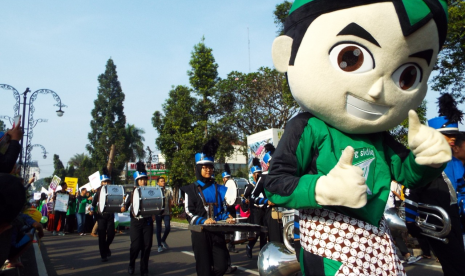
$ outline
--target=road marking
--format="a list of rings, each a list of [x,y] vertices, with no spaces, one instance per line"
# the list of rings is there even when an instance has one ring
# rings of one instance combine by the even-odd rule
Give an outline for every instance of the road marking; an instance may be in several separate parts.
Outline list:
[[[416,262],[417,263],[411,263],[414,265],[418,265],[431,267],[438,268],[442,269],[442,266],[434,265],[420,263]]]
[[[44,263],[40,249],[38,245],[38,243],[33,243],[33,244],[35,255],[37,265],[37,269],[39,276],[48,276],[48,274]],[[35,237],[37,241],[37,236],[35,236]]]
[[[260,274],[256,271],[255,271],[248,269],[238,266],[237,265],[237,269],[251,274],[258,275]],[[182,253],[192,256],[194,256],[194,253],[193,252],[185,251],[181,251]]]

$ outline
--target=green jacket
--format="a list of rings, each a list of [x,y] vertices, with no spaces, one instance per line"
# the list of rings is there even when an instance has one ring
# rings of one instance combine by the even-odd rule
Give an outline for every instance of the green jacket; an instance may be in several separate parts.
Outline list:
[[[76,201],[74,200],[70,200],[69,203],[68,210],[66,215],[75,215],[76,213]]]
[[[87,197],[81,197],[81,200],[79,204],[79,195],[76,200],[76,204],[78,204],[78,211],[77,213],[81,214],[85,214],[85,209],[87,205],[87,204],[91,204],[91,201],[87,199],[89,198]]]
[[[272,158],[268,175],[264,176],[264,182],[267,197],[274,203],[280,206],[297,209],[314,208],[323,208],[335,211],[364,221],[377,226],[382,218],[389,193],[391,180],[395,180],[409,188],[420,187],[435,179],[442,171],[445,165],[437,169],[427,166],[418,165],[413,154],[402,145],[394,140],[387,132],[368,134],[346,134],[320,120],[309,113],[301,113],[292,119],[287,125],[283,136]],[[343,151],[348,146],[352,146],[355,150],[353,164],[362,168],[367,186],[367,204],[359,210],[341,206],[320,206],[315,199],[315,187],[319,177],[326,175],[335,167]]]

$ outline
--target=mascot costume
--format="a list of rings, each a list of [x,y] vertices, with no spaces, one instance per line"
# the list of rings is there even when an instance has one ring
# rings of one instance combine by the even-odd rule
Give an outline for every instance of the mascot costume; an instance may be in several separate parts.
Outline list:
[[[273,62],[277,70],[286,73],[293,97],[304,111],[288,122],[283,136],[271,160],[269,174],[264,176],[267,198],[277,205],[299,210],[300,249],[300,264],[304,275],[406,275],[396,254],[383,213],[393,179],[409,188],[421,187],[439,176],[451,157],[451,149],[444,137],[436,130],[421,124],[414,110],[421,104],[427,90],[427,81],[446,37],[447,27],[447,3],[441,0],[295,0],[285,24],[285,34],[275,39],[272,49]],[[392,138],[387,131],[409,117],[408,150]]]

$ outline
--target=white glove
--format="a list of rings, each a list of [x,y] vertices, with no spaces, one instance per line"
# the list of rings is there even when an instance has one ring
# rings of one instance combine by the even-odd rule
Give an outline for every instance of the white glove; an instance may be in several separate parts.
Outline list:
[[[415,111],[411,110],[409,112],[409,122],[408,143],[411,150],[415,156],[416,163],[422,165],[427,165],[431,167],[438,168],[443,164],[451,160],[451,150],[450,146],[443,135],[439,131],[421,124],[418,116]]]
[[[344,150],[336,166],[325,176],[320,177],[317,182],[315,188],[315,198],[318,204],[323,205],[331,205],[344,206],[352,208],[360,208],[366,205],[367,201],[367,187],[363,176],[363,172],[361,168],[352,165],[354,150],[351,146],[347,146]]]

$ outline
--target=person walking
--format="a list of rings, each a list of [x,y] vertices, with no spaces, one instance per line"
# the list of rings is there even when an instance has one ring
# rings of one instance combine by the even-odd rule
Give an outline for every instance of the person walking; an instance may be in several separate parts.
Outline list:
[[[161,177],[157,179],[157,183],[162,189],[164,196],[164,210],[163,214],[155,216],[156,222],[156,234],[158,246],[158,253],[169,248],[168,243],[167,245],[166,240],[170,232],[171,209],[173,204],[173,195],[172,191],[169,187],[165,187],[165,177]],[[165,230],[162,238],[161,236],[162,226],[162,220],[165,225]]]
[[[86,215],[86,208],[87,204],[91,204],[92,200],[92,197],[88,196],[87,197],[87,192],[86,188],[82,188],[80,192],[77,197],[77,202],[78,208],[76,216],[78,224],[78,228],[77,230],[80,235],[81,236],[86,235],[85,231]]]
[[[98,227],[98,233],[99,249],[102,262],[106,262],[111,255],[110,246],[114,238],[115,234],[115,230],[114,213],[100,213],[96,208],[102,187],[111,183],[110,175],[106,167],[103,168],[103,173],[100,177],[101,185],[98,189],[92,201],[91,214],[95,213],[97,219]]]
[[[65,235],[64,230],[66,214],[67,214],[67,210],[65,211],[61,210],[59,211],[54,208],[54,225],[52,235],[56,236],[57,235],[57,231],[60,230],[58,234],[58,235],[63,236]],[[59,185],[61,186],[61,190],[55,192],[53,198],[56,207],[56,203],[57,195],[61,194],[59,195],[65,194],[69,196],[68,203],[73,197],[67,190],[67,186],[66,182],[63,182]],[[58,230],[58,225],[60,222],[60,227]]]
[[[153,217],[149,216],[145,217],[140,215],[136,217],[134,216],[133,212],[130,212],[130,237],[131,241],[128,271],[130,275],[134,274],[135,268],[135,262],[140,252],[141,252],[140,267],[140,272],[142,276],[148,275],[148,265],[153,239]],[[137,170],[134,174],[135,184],[136,187],[141,186],[147,186],[148,175],[143,162],[137,162]],[[124,212],[130,208],[134,208],[132,205],[133,192],[126,198],[125,205],[121,208],[121,212]]]

